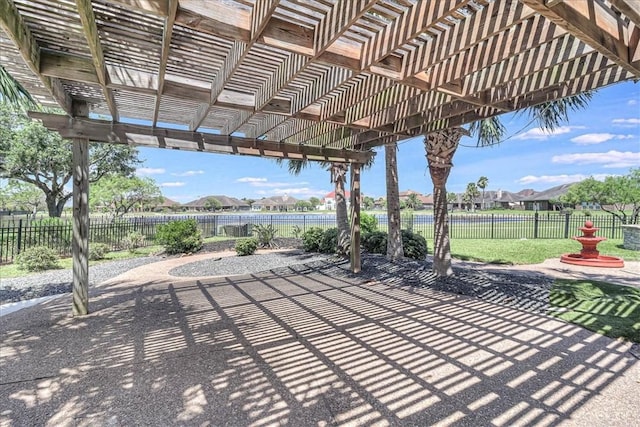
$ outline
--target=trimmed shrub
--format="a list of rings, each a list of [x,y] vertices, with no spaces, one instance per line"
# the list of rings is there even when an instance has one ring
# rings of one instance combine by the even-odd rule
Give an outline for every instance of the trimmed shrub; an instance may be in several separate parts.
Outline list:
[[[318,251],[322,253],[332,254],[337,252],[338,237],[339,233],[337,228],[330,228],[325,230],[322,237],[321,242],[320,240]]]
[[[172,221],[166,224],[158,225],[156,237],[156,241],[165,247],[165,251],[169,254],[195,252],[201,249],[203,245],[203,241],[201,233],[197,228],[197,222],[192,218],[187,220],[182,220]]]
[[[363,234],[370,233],[376,231],[378,226],[378,222],[375,216],[363,212],[361,213],[360,222],[361,230]]]
[[[27,249],[16,257],[15,262],[19,270],[35,271],[39,271],[51,269],[60,268],[58,261],[58,256],[54,250],[43,246],[36,246]]]
[[[109,245],[102,243],[89,243],[89,260],[99,260],[104,259],[105,255],[110,249]]]
[[[257,249],[258,245],[258,241],[253,238],[243,238],[237,240],[235,246],[235,250],[238,256],[245,256],[254,254]]]
[[[276,246],[274,240],[278,230],[271,224],[267,225],[257,224],[254,226],[257,236],[257,240],[260,247],[265,248],[272,248]]]
[[[320,243],[323,237],[324,233],[323,229],[319,227],[312,227],[305,231],[302,235],[303,247],[306,252],[319,252]]]
[[[126,236],[122,241],[122,247],[126,249],[132,253],[138,248],[144,246],[145,241],[146,237],[141,233],[137,231],[134,231]]]
[[[379,254],[386,254],[387,250],[387,232],[381,231],[375,231],[364,234],[361,241],[361,244],[364,250],[370,253]]]
[[[409,230],[401,230],[403,244],[404,254],[405,257],[418,260],[425,260],[427,253],[427,244],[426,239],[422,236]]]

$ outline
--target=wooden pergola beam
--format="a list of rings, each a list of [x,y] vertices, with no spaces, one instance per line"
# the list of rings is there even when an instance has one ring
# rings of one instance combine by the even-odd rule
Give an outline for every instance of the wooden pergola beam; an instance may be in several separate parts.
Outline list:
[[[552,2],[541,0],[520,0],[534,10],[563,28],[568,32],[586,43],[627,71],[633,74],[636,78],[640,78],[640,60],[634,59],[634,53],[637,48],[637,40],[633,41],[634,45],[630,46],[624,31],[628,31],[628,26],[608,8],[598,1],[579,0]]]
[[[12,40],[19,51],[26,65],[39,79],[63,110],[69,114],[72,114],[72,100],[70,95],[66,92],[59,79],[48,77],[40,73],[40,57],[41,51],[31,32],[24,22],[21,16],[12,0],[0,0],[0,26],[7,35]]]
[[[172,36],[175,19],[178,7],[178,0],[169,0],[167,6],[167,15],[164,20],[163,28],[162,41],[161,55],[158,67],[158,71],[157,90],[152,121],[154,127],[156,126],[160,109],[165,80],[166,68],[169,55]]]
[[[84,34],[87,41],[99,82],[102,89],[103,95],[113,120],[119,122],[119,115],[112,89],[108,87],[109,81],[109,77],[107,72],[102,48],[91,0],[75,0],[82,25]]]
[[[135,145],[151,147],[215,153],[244,155],[264,157],[292,159],[305,159],[318,161],[341,162],[357,162],[364,163],[370,159],[375,153],[368,151],[345,150],[296,144],[286,144],[281,142],[179,130],[111,122],[100,120],[84,118],[80,119],[70,119],[65,116],[35,112],[29,112],[30,117],[42,121],[45,127],[58,132],[65,138],[77,138],[106,143]]]

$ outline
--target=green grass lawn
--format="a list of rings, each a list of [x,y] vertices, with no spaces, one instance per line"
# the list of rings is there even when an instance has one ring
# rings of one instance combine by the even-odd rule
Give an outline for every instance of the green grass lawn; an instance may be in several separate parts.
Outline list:
[[[596,332],[614,338],[621,337],[636,342],[640,342],[640,289],[625,286],[593,281],[580,281],[557,279],[554,283],[550,297],[550,301],[552,308],[561,310],[551,312],[554,316]]]
[[[565,253],[578,253],[582,247],[577,241],[570,239],[501,240],[461,239],[453,239],[451,243],[452,258],[498,264],[536,264],[550,258],[558,258]],[[604,255],[618,256],[628,261],[640,261],[640,251],[627,250],[622,248],[622,240],[611,239],[602,242],[597,246],[600,253]],[[430,248],[432,254],[432,242],[429,242]]]

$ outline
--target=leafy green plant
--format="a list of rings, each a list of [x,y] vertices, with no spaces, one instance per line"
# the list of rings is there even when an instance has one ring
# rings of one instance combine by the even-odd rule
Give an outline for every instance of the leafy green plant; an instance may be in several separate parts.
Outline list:
[[[401,230],[403,244],[404,254],[405,257],[418,260],[425,260],[427,253],[427,244],[426,239],[422,236],[409,230]]]
[[[19,269],[29,271],[38,271],[59,268],[58,257],[54,250],[44,246],[36,246],[27,249],[16,257],[15,262]]]
[[[295,238],[300,238],[300,237],[302,233],[302,229],[300,226],[296,225],[294,225],[292,229],[292,232]]]
[[[170,254],[184,253],[191,252],[195,252],[201,249],[203,245],[203,239],[201,233],[198,229],[196,219],[182,220],[172,221],[166,224],[159,225],[156,236],[156,241],[165,247],[165,251]]]
[[[361,241],[361,244],[364,250],[370,253],[379,254],[386,254],[387,248],[387,232],[379,231],[375,231],[364,234]]]
[[[122,246],[126,249],[133,253],[138,248],[144,246],[145,241],[146,237],[141,233],[137,231],[128,234],[122,241]]]
[[[265,248],[272,248],[276,247],[274,240],[276,235],[278,231],[272,224],[267,225],[259,224],[255,224],[254,228],[257,235],[257,240],[260,247]]]
[[[312,227],[302,234],[303,245],[303,249],[307,252],[319,252],[320,243],[323,237],[324,233],[323,229],[319,227]]]
[[[378,222],[375,216],[362,212],[360,218],[360,222],[361,230],[363,234],[370,233],[376,231],[378,226]]]
[[[336,253],[338,241],[339,232],[337,228],[330,228],[325,230],[319,244],[318,251],[321,253],[326,253],[331,254]]]
[[[413,210],[409,209],[401,211],[401,222],[403,229],[404,229],[412,231],[413,229]]]
[[[235,246],[235,250],[238,256],[245,256],[254,254],[257,249],[258,245],[258,241],[254,238],[243,238],[237,240]]]
[[[104,259],[105,255],[110,249],[109,245],[102,243],[89,243],[89,260],[99,260]]]

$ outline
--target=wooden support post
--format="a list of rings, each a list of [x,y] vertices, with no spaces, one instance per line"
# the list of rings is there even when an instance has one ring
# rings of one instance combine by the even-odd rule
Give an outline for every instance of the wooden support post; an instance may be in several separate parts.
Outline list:
[[[361,163],[351,163],[351,181],[350,185],[351,189],[350,205],[351,221],[351,234],[350,255],[351,269],[353,273],[357,273],[361,271],[361,261],[360,242],[361,238],[360,225],[360,198],[361,194],[360,185]]]
[[[88,139],[73,139],[73,237],[72,241],[73,273],[73,316],[79,316],[88,314],[88,296],[89,274],[88,254],[89,248],[88,240],[89,234],[89,212],[88,208],[89,198],[89,164],[88,159],[89,143]]]

